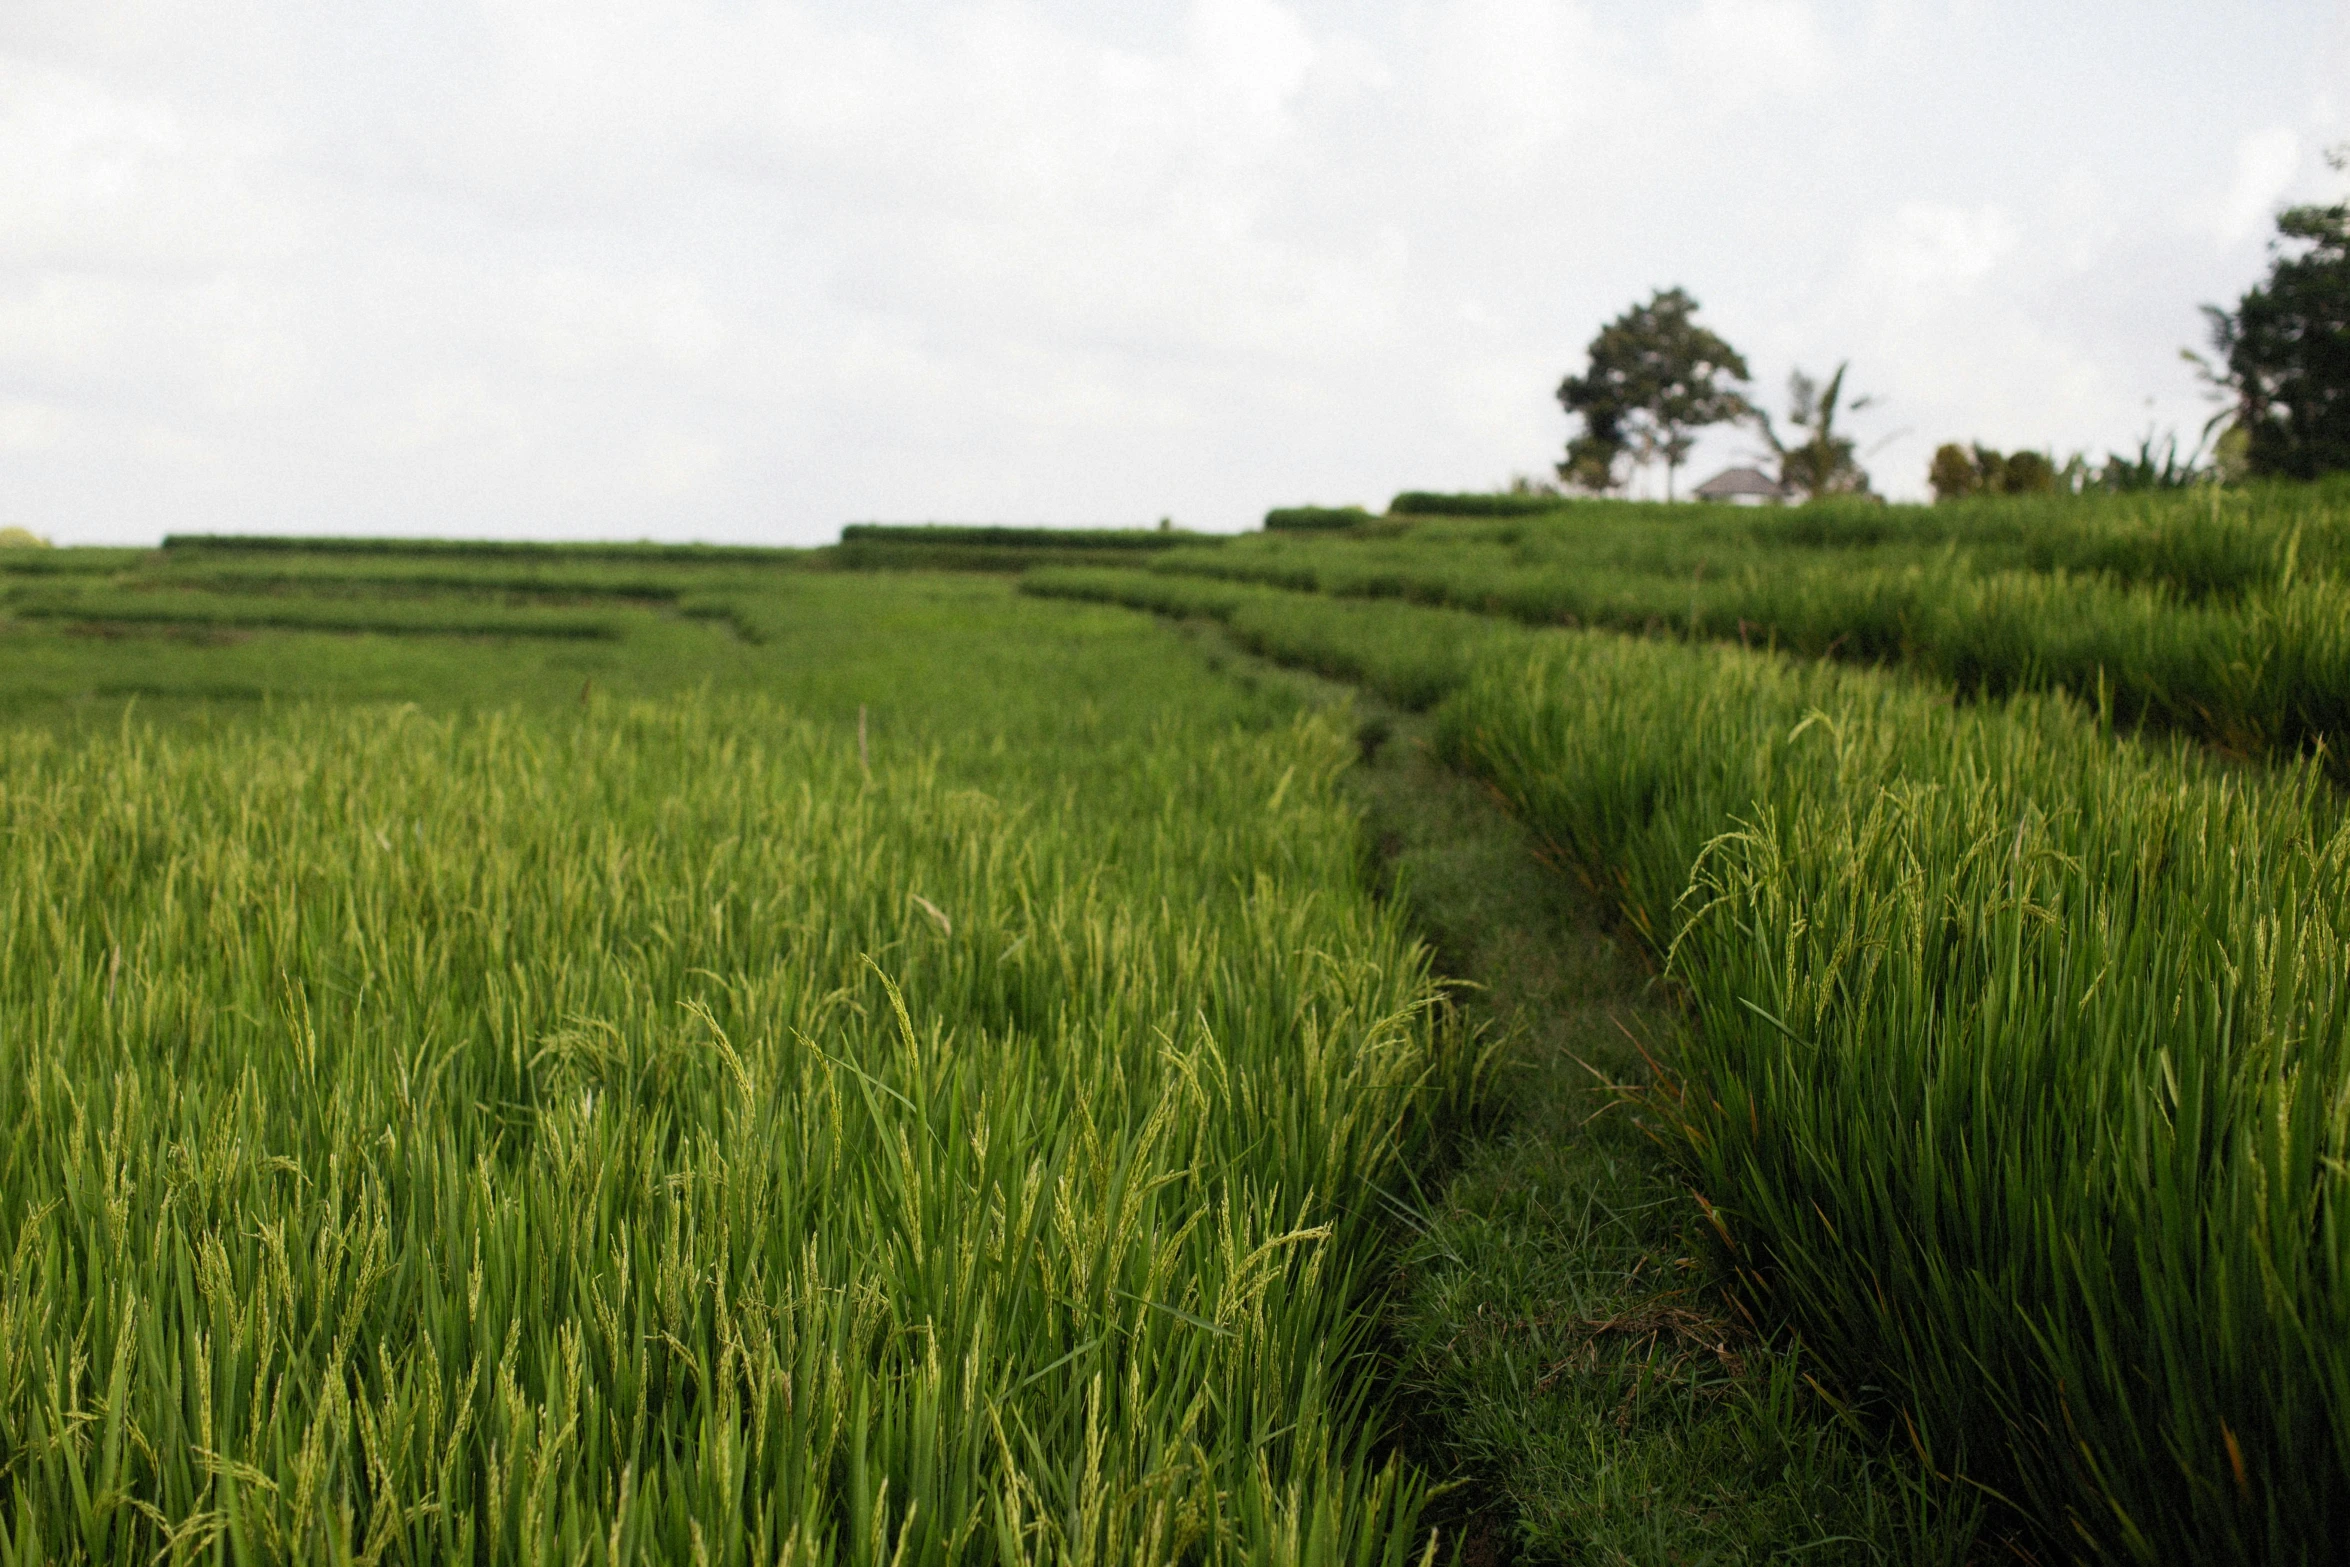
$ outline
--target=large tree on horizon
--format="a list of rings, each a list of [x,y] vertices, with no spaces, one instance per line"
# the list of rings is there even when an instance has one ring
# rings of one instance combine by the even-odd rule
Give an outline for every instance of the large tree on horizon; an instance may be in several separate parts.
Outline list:
[[[2253,475],[2306,479],[2350,468],[2350,200],[2329,206],[2303,205],[2280,213],[2270,276],[2244,294],[2233,312],[2205,306],[2220,364],[2206,370],[2233,402],[2232,422],[2245,435],[2248,467]],[[2350,144],[2330,152],[2328,160],[2337,170],[2350,171]]]
[[[1697,429],[1749,415],[1752,407],[1738,385],[1750,378],[1745,360],[1722,337],[1695,322],[1699,302],[1681,288],[1661,289],[1602,328],[1588,347],[1589,367],[1583,375],[1564,378],[1556,394],[1565,410],[1583,421],[1583,433],[1570,440],[1559,477],[1583,488],[1602,491],[1620,487],[1616,464],[1627,455],[1642,466],[1661,457],[1666,465],[1667,500],[1673,498],[1673,476],[1693,447]]]

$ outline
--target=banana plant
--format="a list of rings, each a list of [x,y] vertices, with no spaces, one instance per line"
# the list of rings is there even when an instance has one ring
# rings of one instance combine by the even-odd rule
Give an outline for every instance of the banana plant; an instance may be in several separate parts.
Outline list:
[[[1755,421],[1779,463],[1781,486],[1808,499],[1829,495],[1870,495],[1870,479],[1857,460],[1855,440],[1837,432],[1836,421],[1849,362],[1845,362],[1822,386],[1799,368],[1789,377],[1790,423],[1797,438],[1783,441],[1766,410],[1754,408]],[[1864,395],[1843,406],[1848,413],[1869,407],[1874,398]]]

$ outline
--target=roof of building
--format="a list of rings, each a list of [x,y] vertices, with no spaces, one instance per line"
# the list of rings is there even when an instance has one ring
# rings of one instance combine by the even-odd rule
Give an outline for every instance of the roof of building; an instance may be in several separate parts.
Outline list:
[[[1749,466],[1727,468],[1692,491],[1695,497],[1707,499],[1752,495],[1777,497],[1785,493],[1783,486],[1757,469]]]

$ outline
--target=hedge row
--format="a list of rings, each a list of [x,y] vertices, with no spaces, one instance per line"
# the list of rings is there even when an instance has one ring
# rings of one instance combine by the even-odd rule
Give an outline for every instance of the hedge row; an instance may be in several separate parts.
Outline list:
[[[841,544],[875,544],[919,548],[946,546],[1010,549],[1155,551],[1203,541],[1201,536],[1169,529],[1097,529],[1030,526],[867,523],[846,524],[841,531]]]
[[[1399,516],[1507,517],[1531,515],[1558,510],[1575,503],[1565,497],[1550,495],[1526,495],[1506,493],[1450,493],[1407,491],[1397,495],[1390,504],[1389,514]]]
[[[177,534],[165,536],[163,550],[183,554],[200,552],[455,556],[486,559],[538,558],[542,559],[658,561],[700,564],[804,564],[806,551],[782,547],[614,542],[569,543],[417,538],[310,537],[273,535]]]

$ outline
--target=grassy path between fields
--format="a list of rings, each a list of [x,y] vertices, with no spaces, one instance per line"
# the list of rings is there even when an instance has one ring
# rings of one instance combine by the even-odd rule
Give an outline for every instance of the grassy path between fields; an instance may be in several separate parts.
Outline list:
[[[1425,743],[1426,722],[1358,691],[1239,653],[1218,630],[1192,622],[1196,634],[1244,676],[1297,683],[1314,705],[1352,704],[1364,761],[1350,773],[1381,882],[1405,903],[1495,1057],[1479,1112],[1403,1200],[1418,1238],[1398,1254],[1386,1327],[1407,1451],[1430,1475],[1453,1486],[1431,1514],[1467,1567],[1515,1563],[1956,1563],[2007,1556],[1985,1541],[1981,1508],[1929,1478],[1882,1433],[1843,1416],[1809,1384],[1801,1354],[1742,1321],[1723,1292],[1701,1210],[1644,1124],[1641,1100],[1673,1058],[1681,1016],[1644,952],[1610,932],[1605,898],[1540,860],[1533,838],[1479,785],[1436,762]]]

